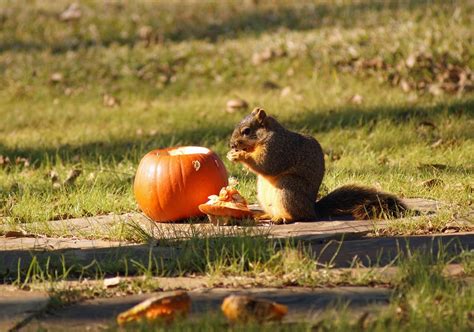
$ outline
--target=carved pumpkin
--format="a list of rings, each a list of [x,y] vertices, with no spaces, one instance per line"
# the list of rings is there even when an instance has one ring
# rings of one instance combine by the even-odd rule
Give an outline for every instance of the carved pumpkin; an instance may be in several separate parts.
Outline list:
[[[134,183],[134,194],[140,208],[148,217],[159,222],[169,222],[191,217],[203,215],[198,206],[207,201],[208,196],[219,193],[220,189],[228,184],[228,176],[224,164],[214,152],[204,147],[186,146],[151,151],[142,158],[137,170]]]

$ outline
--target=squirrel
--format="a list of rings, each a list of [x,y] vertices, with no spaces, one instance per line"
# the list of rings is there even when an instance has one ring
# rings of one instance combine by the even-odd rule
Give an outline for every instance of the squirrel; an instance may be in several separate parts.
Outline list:
[[[351,216],[356,219],[371,219],[403,216],[408,210],[407,206],[396,196],[367,187],[355,185],[349,185],[343,186],[331,192],[326,196],[317,201],[317,197],[325,172],[325,164],[323,151],[318,141],[311,136],[297,133],[284,128],[274,117],[268,116],[262,108],[255,108],[251,113],[238,123],[233,132],[230,141],[230,150],[227,154],[227,158],[233,162],[240,162],[257,175],[257,198],[265,213],[260,219],[270,219],[275,223],[328,219],[344,216]]]

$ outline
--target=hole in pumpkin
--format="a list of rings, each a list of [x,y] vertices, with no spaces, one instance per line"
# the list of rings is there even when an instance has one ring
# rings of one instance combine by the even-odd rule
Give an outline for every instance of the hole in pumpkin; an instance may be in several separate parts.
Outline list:
[[[175,149],[171,150],[168,151],[169,155],[173,156],[176,155],[182,155],[201,154],[207,154],[211,152],[208,148],[195,146],[187,146],[185,147],[179,147]]]
[[[192,162],[193,166],[196,171],[200,171],[199,170],[201,166],[200,162],[197,160],[196,160]]]

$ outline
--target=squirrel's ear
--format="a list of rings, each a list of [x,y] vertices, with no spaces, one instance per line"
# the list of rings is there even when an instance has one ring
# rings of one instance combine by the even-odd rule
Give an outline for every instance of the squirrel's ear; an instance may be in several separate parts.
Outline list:
[[[258,108],[258,107],[254,109],[251,114],[256,118],[258,122],[262,125],[265,123],[265,120],[267,116],[265,112],[262,108]]]

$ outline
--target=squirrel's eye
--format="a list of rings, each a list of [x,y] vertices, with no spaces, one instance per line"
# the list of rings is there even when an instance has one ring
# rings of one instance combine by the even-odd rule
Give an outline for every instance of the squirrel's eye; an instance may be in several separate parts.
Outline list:
[[[249,129],[251,128],[247,127],[243,129],[241,133],[242,135],[246,136],[250,135],[251,130]]]

